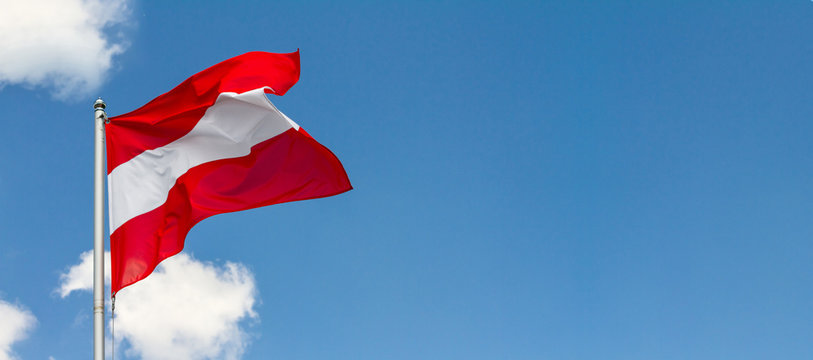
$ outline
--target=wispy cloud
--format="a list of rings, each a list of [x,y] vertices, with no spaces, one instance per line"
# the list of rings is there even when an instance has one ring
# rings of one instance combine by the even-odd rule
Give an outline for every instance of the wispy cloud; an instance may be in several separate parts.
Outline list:
[[[240,359],[250,339],[244,328],[244,320],[258,319],[254,307],[257,301],[257,291],[252,273],[243,265],[229,262],[219,265],[199,261],[186,254],[179,254],[166,260],[147,278],[122,290],[117,294],[116,317],[115,321],[117,342],[119,338],[125,342],[126,354],[148,360],[171,359]],[[57,290],[63,297],[75,291],[92,290],[92,251],[80,255],[80,263],[73,266],[62,276],[60,286]],[[106,258],[109,269],[109,254]]]
[[[0,300],[0,337],[0,360],[9,360],[16,359],[11,351],[11,347],[14,343],[26,338],[29,332],[36,324],[36,319],[31,312],[19,306]]]
[[[114,57],[126,50],[127,42],[119,36],[112,37],[105,34],[114,26],[127,23],[130,12],[127,0],[28,0],[4,2],[0,14],[0,86],[7,84],[20,84],[31,87],[42,87],[48,89],[56,98],[64,100],[77,95],[85,96],[93,94],[102,85],[105,74],[112,68]]]

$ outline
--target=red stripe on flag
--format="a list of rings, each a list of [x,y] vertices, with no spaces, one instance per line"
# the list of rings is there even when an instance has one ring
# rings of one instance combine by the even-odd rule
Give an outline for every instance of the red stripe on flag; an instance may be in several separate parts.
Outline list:
[[[252,147],[251,153],[244,157],[219,160],[194,167],[180,177],[168,195],[168,199],[162,206],[128,221],[111,234],[112,276],[112,290],[114,294],[122,288],[144,278],[152,272],[160,261],[181,251],[187,234],[195,224],[208,217],[221,213],[243,210],[279,203],[331,196],[353,189],[343,167],[335,155],[304,132],[292,129]]]
[[[239,93],[267,86],[275,90],[266,92],[283,95],[298,81],[300,73],[299,51],[292,53],[282,54],[262,52],[250,52],[224,61],[194,75],[173,89],[132,112],[113,117],[106,126],[107,148],[107,168],[108,174],[118,166],[145,151],[167,145],[191,131],[206,111],[222,92],[234,92]]]

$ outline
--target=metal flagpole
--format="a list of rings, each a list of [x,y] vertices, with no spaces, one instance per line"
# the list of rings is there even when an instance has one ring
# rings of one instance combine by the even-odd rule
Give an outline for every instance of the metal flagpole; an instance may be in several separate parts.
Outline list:
[[[104,126],[107,119],[105,111],[106,103],[100,98],[94,102],[95,116],[95,130],[94,179],[94,282],[93,290],[94,336],[94,360],[104,360],[104,255],[103,226],[104,216],[103,212],[104,192],[104,172],[103,168],[104,146]]]

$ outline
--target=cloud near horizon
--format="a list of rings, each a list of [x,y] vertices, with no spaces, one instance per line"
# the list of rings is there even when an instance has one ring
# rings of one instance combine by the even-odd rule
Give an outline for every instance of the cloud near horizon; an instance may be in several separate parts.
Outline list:
[[[115,26],[128,23],[130,15],[129,0],[29,0],[5,2],[0,13],[0,90],[4,85],[19,84],[27,87],[48,89],[55,98],[65,101],[77,96],[89,96],[96,92],[104,81],[105,76],[113,66],[113,58],[127,49],[127,43],[119,36],[113,38],[105,33]]]
[[[165,259],[153,273],[145,279],[120,291],[117,295],[116,310],[116,343],[125,342],[124,350],[127,357],[135,357],[147,360],[178,359],[239,359],[243,354],[251,338],[244,329],[245,320],[258,320],[254,307],[258,300],[257,292],[253,275],[243,264],[227,262],[222,265],[199,261],[184,253]],[[92,250],[80,255],[80,263],[71,267],[61,277],[60,286],[56,290],[63,298],[75,291],[88,291],[92,289]],[[109,269],[109,252],[106,253],[106,269]]]
[[[0,360],[12,360],[17,359],[11,350],[11,346],[16,342],[25,339],[30,331],[37,323],[36,319],[32,313],[18,305],[16,305],[0,300]]]

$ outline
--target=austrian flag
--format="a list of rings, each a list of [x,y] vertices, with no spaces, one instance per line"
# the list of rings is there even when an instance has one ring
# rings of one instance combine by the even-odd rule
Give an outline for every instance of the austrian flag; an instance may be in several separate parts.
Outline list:
[[[315,140],[297,124],[282,113],[268,100],[266,93],[282,95],[299,80],[299,51],[286,54],[251,52],[221,62],[191,77],[173,89],[132,112],[111,118],[105,129],[106,137],[111,242],[112,294],[148,276],[162,260],[181,251],[187,234],[194,225],[209,216],[285,202],[331,196],[353,189],[342,165],[333,153]]]

